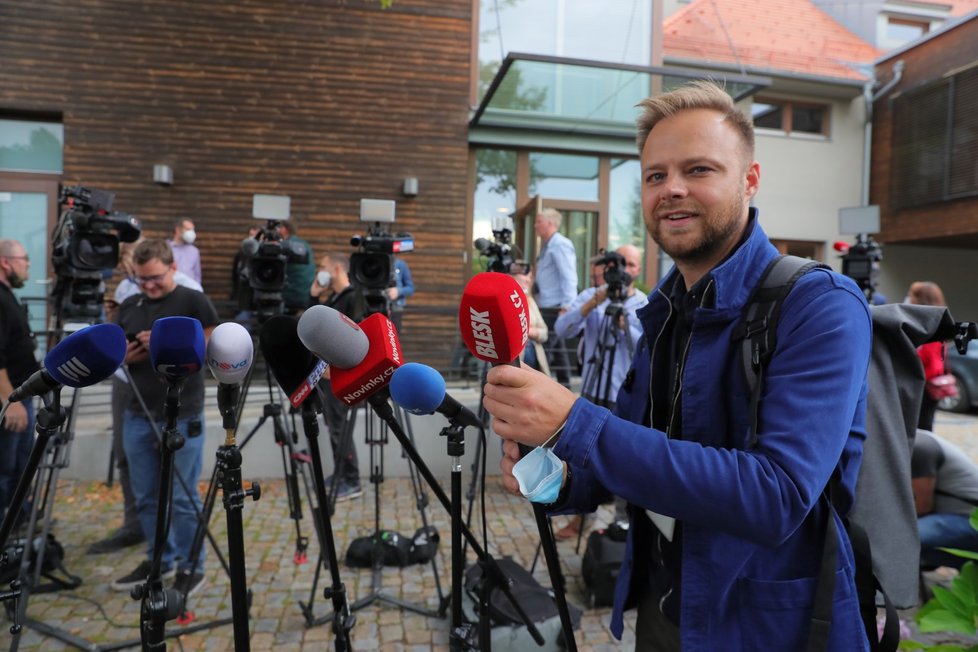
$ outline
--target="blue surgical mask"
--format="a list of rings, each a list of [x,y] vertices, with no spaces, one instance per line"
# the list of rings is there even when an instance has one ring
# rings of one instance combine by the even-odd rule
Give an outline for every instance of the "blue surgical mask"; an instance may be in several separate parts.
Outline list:
[[[512,471],[517,480],[522,494],[532,502],[543,504],[550,504],[556,501],[562,485],[564,468],[563,463],[553,452],[552,448],[537,447],[517,462]]]

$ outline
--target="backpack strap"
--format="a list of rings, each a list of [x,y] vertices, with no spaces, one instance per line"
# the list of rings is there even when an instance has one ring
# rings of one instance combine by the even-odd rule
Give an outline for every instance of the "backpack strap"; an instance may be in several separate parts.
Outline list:
[[[756,444],[758,408],[762,385],[764,369],[775,351],[777,340],[776,333],[783,302],[798,279],[813,268],[829,268],[824,264],[791,255],[781,255],[769,263],[748,300],[741,319],[731,335],[734,341],[740,340],[742,349],[741,358],[744,373],[750,395],[750,446]]]

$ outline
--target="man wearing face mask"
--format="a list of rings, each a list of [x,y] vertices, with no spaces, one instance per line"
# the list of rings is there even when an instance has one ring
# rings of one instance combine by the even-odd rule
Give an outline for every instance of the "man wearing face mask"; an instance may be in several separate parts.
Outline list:
[[[195,225],[190,219],[182,218],[175,223],[172,238],[167,240],[171,247],[177,270],[186,274],[198,283],[202,283],[202,275],[199,249],[193,244],[196,239]]]
[[[34,355],[36,343],[28,322],[26,309],[13,293],[13,289],[22,288],[29,275],[30,260],[22,244],[14,240],[0,238],[0,400],[6,401],[15,388],[28,379],[40,367]],[[22,470],[26,464],[33,442],[34,415],[32,402],[28,401],[10,404],[0,426],[0,517],[4,516]]]
[[[324,415],[329,432],[334,461],[334,475],[325,478],[329,493],[335,492],[337,502],[359,497],[362,493],[355,447],[351,436],[344,437],[345,430],[352,430],[352,423],[345,428],[349,418],[353,416],[350,408],[334,396],[328,385],[328,368],[324,382]],[[336,310],[357,322],[362,315],[356,300],[356,292],[349,279],[349,254],[329,252],[321,258],[318,270],[309,292],[312,304],[323,304]]]

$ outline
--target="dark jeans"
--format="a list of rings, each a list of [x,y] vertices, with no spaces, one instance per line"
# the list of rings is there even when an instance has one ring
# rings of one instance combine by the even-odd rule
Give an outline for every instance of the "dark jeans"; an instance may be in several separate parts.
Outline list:
[[[933,513],[918,518],[921,551],[920,564],[922,569],[929,570],[942,566],[960,568],[966,560],[938,549],[939,548],[956,548],[978,552],[978,532],[971,527],[968,515],[945,513]]]
[[[129,467],[124,448],[123,439],[123,422],[125,409],[131,394],[129,384],[113,375],[112,382],[111,402],[112,416],[112,448],[118,475],[118,480],[122,491],[124,503],[124,517],[122,529],[128,532],[138,533],[142,532],[138,512],[129,474]]]
[[[0,519],[5,515],[24,469],[27,463],[34,440],[34,428],[35,422],[33,404],[31,400],[25,400],[22,404],[27,409],[28,424],[23,432],[13,432],[0,425]],[[29,512],[30,504],[26,499],[22,507],[22,512]]]
[[[333,395],[328,381],[324,381],[324,416],[328,428],[334,463],[334,475],[346,484],[360,485],[356,448],[352,433],[356,414],[355,409],[346,405]]]
[[[548,338],[544,345],[552,375],[564,386],[570,387],[570,371],[571,363],[563,340],[557,337],[554,326],[560,312],[560,307],[546,308],[541,307],[540,312],[549,330]]]
[[[938,402],[925,393],[922,400],[917,428],[933,433],[933,425]]]
[[[679,652],[681,648],[679,628],[664,616],[659,608],[660,596],[656,591],[649,589],[639,601],[636,625],[636,652]]]

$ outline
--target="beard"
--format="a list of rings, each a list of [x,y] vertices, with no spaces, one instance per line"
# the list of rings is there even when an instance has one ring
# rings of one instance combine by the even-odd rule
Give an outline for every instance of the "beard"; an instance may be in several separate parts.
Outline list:
[[[696,240],[686,240],[663,235],[662,220],[655,220],[651,236],[658,246],[675,261],[690,264],[705,262],[720,262],[715,259],[733,247],[740,236],[744,225],[740,218],[744,210],[744,194],[739,190],[729,203],[706,212],[698,210],[701,233]]]
[[[10,272],[7,277],[8,282],[12,288],[17,289],[23,288],[25,284],[26,278],[20,276],[14,272]]]

